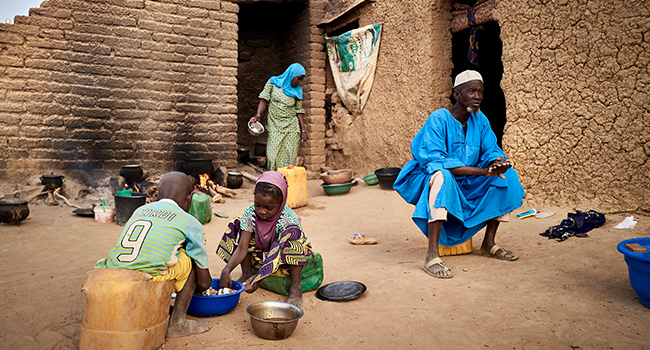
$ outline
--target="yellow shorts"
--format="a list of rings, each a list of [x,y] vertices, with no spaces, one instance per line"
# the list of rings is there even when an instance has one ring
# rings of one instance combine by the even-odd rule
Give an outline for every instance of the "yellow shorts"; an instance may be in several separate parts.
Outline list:
[[[190,257],[186,255],[185,250],[181,248],[180,253],[178,258],[178,262],[172,266],[168,268],[167,274],[163,275],[153,276],[152,281],[161,281],[174,280],[174,291],[179,292],[184,286],[191,272],[192,266],[192,261]]]

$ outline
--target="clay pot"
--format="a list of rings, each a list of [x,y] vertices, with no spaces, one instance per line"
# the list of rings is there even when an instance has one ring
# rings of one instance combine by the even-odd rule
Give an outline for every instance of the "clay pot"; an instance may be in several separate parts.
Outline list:
[[[241,173],[235,172],[228,172],[227,179],[227,186],[228,188],[235,189],[241,187],[243,183],[243,176]]]
[[[143,171],[140,165],[124,165],[126,166],[122,166],[119,175],[123,177],[127,182],[129,182],[141,179],[143,175]]]
[[[2,199],[0,202],[0,222],[11,223],[15,223],[19,226],[21,221],[27,218],[29,214],[28,202],[24,200],[16,199]]]
[[[335,170],[327,171],[321,174],[321,178],[326,185],[342,184],[349,183],[351,180],[352,174],[352,170],[348,169],[344,169],[340,170]]]
[[[237,149],[238,158],[239,162],[244,164],[248,162],[250,159],[250,150],[246,148],[242,147],[241,147]]]
[[[51,173],[52,174],[47,174],[40,177],[41,183],[48,189],[53,190],[62,186],[64,176]]]
[[[257,143],[256,143],[254,151],[255,156],[262,157],[266,157],[266,153],[267,145],[266,143],[259,142]]]

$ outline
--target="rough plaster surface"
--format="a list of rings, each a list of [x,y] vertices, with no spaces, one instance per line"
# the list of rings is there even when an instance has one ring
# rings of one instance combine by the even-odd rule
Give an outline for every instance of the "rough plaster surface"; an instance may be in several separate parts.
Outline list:
[[[451,90],[451,34],[449,29],[451,21],[451,3],[447,1],[384,1],[365,5],[359,11],[359,27],[378,22],[384,23],[374,84],[363,113],[357,116],[348,116],[334,96],[332,111],[333,120],[329,123],[327,159],[327,166],[338,168],[352,168],[359,175],[368,174],[379,168],[390,166],[402,167],[410,158],[410,141],[433,110],[449,105],[448,97]],[[340,13],[355,3],[351,1],[340,2],[330,1],[330,14]],[[334,91],[330,68],[328,64],[328,94]]]
[[[649,174],[650,166],[650,114],[648,107],[650,100],[650,4],[646,1],[541,1],[499,2],[498,11],[502,30],[504,73],[502,84],[507,103],[507,120],[503,142],[505,151],[514,161],[531,204],[568,205],[611,212],[612,211],[650,210]]]
[[[212,158],[215,165],[236,166],[237,13],[239,5],[223,1],[180,0],[166,1],[131,0],[77,1],[51,0],[30,11],[30,16],[16,16],[15,25],[0,24],[0,153],[0,177],[14,177],[41,168],[92,177],[91,173],[114,170],[124,164],[141,163],[146,169],[173,170],[179,161],[188,158]]]

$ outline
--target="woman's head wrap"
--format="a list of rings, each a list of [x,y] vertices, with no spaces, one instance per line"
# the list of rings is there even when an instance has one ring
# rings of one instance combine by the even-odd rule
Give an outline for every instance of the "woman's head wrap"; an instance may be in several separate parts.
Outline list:
[[[296,98],[302,100],[302,88],[299,84],[295,87],[291,86],[291,81],[294,77],[307,74],[304,68],[300,63],[294,63],[286,69],[284,73],[278,76],[274,76],[270,78],[270,82],[277,87],[283,89],[285,95]]]

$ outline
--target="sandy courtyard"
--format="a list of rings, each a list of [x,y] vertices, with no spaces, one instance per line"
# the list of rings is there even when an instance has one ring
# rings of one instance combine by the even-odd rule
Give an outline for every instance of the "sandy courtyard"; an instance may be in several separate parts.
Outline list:
[[[320,301],[313,291],[304,295],[304,315],[292,337],[281,341],[267,341],[253,335],[245,310],[247,305],[262,300],[286,300],[284,296],[261,290],[253,294],[242,293],[239,305],[227,315],[208,319],[214,326],[208,333],[166,341],[163,349],[326,349],[339,348],[368,349],[573,349],[650,349],[650,310],[639,303],[629,283],[626,263],[615,247],[622,239],[647,236],[650,219],[637,213],[610,214],[602,228],[591,231],[588,238],[573,237],[561,243],[539,236],[547,227],[558,224],[572,208],[535,208],[539,211],[556,211],[551,218],[518,220],[513,216],[510,223],[501,225],[496,242],[520,255],[515,263],[481,257],[478,252],[483,232],[475,237],[473,254],[444,258],[456,276],[449,280],[434,279],[421,271],[427,241],[410,219],[413,207],[405,203],[396,192],[360,184],[343,196],[327,197],[316,180],[309,180],[309,205],[296,210],[315,249],[323,255],[326,283],[349,280],[363,282],[368,291],[356,300],[341,303]],[[86,274],[98,259],[105,257],[120,233],[121,227],[115,224],[102,224],[72,214],[72,209],[62,203],[57,207],[30,205],[31,215],[19,226],[0,223],[0,349],[77,349],[86,296],[81,290]],[[217,278],[224,264],[214,253],[229,219],[215,218],[204,226],[207,234],[211,274]],[[252,202],[252,184],[246,180],[236,198],[212,206],[214,210],[231,216],[240,215]],[[378,239],[378,245],[353,246],[346,239],[357,231]],[[632,214],[639,221],[634,229],[614,229],[614,225]],[[531,209],[525,204],[517,213]]]

